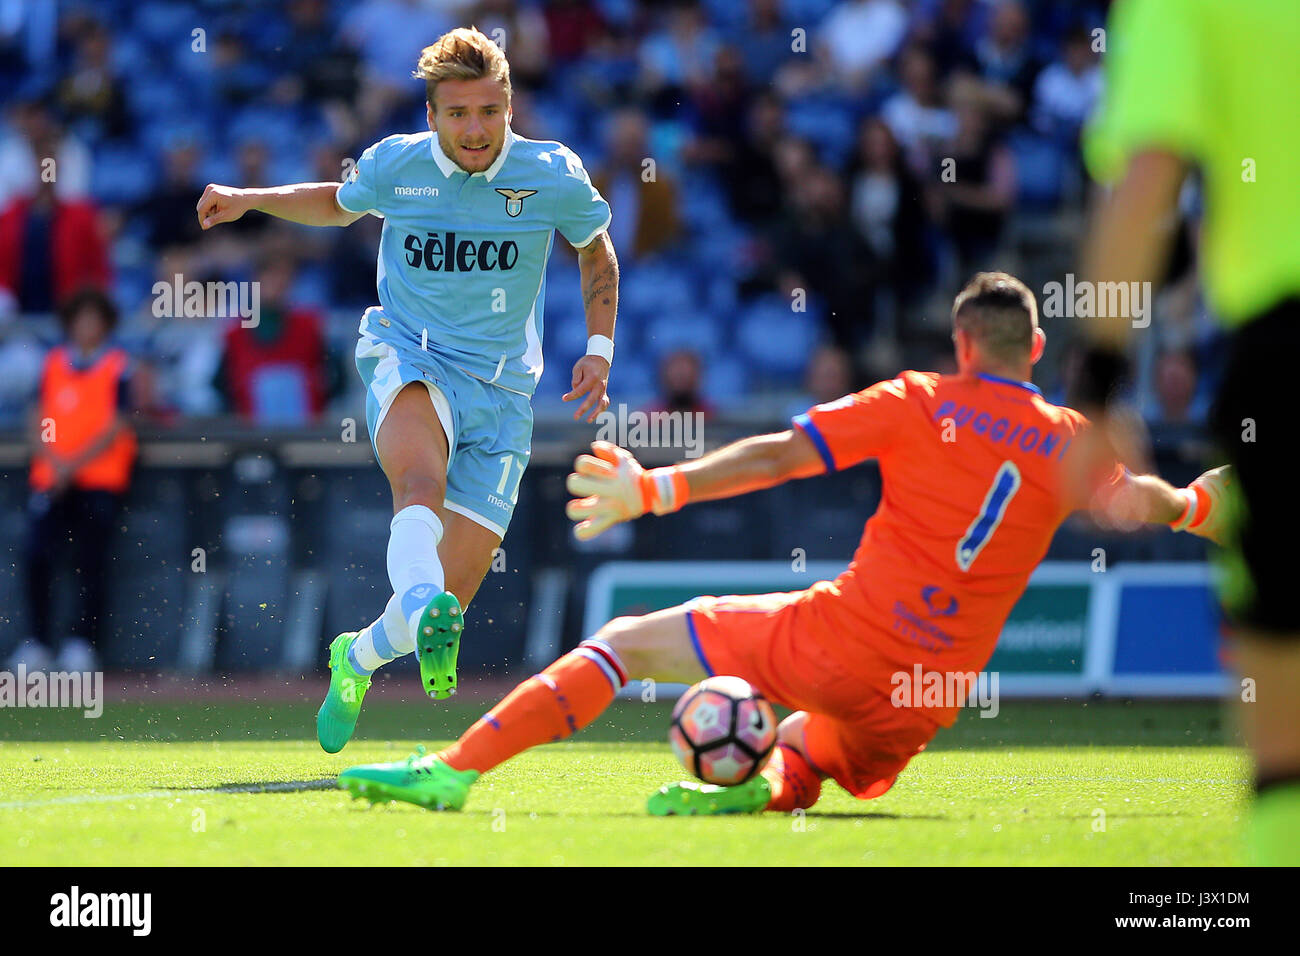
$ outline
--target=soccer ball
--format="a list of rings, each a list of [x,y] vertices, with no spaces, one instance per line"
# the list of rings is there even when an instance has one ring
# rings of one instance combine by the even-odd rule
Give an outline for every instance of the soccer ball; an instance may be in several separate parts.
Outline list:
[[[678,759],[686,770],[704,782],[723,786],[740,784],[754,777],[766,763],[776,745],[777,721],[771,704],[743,679],[729,676],[716,676],[697,683],[685,692],[673,709],[669,740]]]

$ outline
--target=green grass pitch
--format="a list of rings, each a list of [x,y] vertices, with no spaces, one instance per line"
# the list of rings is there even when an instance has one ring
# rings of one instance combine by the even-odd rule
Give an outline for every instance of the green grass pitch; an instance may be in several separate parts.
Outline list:
[[[1221,705],[1212,703],[1006,702],[995,720],[967,713],[911,764],[890,793],[874,801],[856,801],[828,781],[820,802],[804,815],[658,819],[644,814],[645,799],[656,786],[683,776],[664,739],[670,704],[618,701],[600,721],[572,741],[534,750],[481,779],[463,813],[432,813],[397,803],[372,808],[333,788],[333,777],[349,764],[403,758],[425,732],[446,738],[484,711],[483,703],[458,699],[453,704],[368,702],[357,738],[338,756],[325,755],[314,742],[314,704],[204,702],[111,704],[97,721],[64,711],[0,711],[0,861],[6,865],[694,865],[1231,865],[1243,863],[1241,826],[1249,790],[1249,764],[1234,731],[1221,723]]]

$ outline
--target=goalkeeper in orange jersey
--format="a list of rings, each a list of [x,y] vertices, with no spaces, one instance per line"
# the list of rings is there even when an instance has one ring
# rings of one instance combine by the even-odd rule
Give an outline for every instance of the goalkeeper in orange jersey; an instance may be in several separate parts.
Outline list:
[[[683,782],[662,788],[649,801],[652,814],[783,811],[812,806],[826,777],[861,799],[880,796],[939,729],[954,722],[963,700],[899,707],[891,699],[893,675],[921,670],[952,675],[982,670],[1005,621],[1060,524],[1074,510],[1087,506],[1213,538],[1224,472],[1210,471],[1184,490],[1153,476],[1135,476],[1113,462],[1093,476],[1087,500],[1075,500],[1062,481],[1062,463],[1088,422],[1075,410],[1050,404],[1028,379],[1045,346],[1033,295],[1018,279],[1002,273],[981,273],[956,297],[953,312],[957,375],[910,371],[799,415],[787,431],[747,438],[687,463],[645,471],[628,451],[600,441],[576,461],[568,510],[580,539],[590,539],[619,522],[675,511],[691,501],[729,497],[877,459],[885,482],[882,504],[867,523],[852,563],[839,577],[793,593],[698,598],[682,606],[612,621],[541,673],[526,680],[444,752],[349,769],[340,776],[340,786],[373,799],[396,799],[436,808],[460,808],[478,776],[527,748],[567,737],[597,718],[631,676],[691,684],[716,673],[742,677],[773,702],[796,711],[780,725],[778,749],[759,777],[733,788]]]

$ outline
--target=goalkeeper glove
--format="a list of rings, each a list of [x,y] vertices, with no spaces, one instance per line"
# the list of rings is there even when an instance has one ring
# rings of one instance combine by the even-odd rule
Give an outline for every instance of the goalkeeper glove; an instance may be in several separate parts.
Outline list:
[[[685,477],[675,465],[647,470],[625,449],[605,441],[592,442],[593,455],[580,454],[575,461],[575,471],[568,476],[565,487],[574,497],[566,506],[567,517],[576,522],[575,535],[579,540],[590,540],[616,523],[634,519],[646,513],[664,514],[679,510],[688,500],[689,488]]]
[[[1205,472],[1187,487],[1179,490],[1179,494],[1184,498],[1185,506],[1179,517],[1169,524],[1174,531],[1183,531],[1206,538],[1220,544],[1227,525],[1227,491],[1232,479],[1231,466],[1225,465]]]

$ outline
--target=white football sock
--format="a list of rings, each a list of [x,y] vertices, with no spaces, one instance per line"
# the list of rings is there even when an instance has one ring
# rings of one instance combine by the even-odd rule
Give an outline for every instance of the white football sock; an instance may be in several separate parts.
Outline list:
[[[413,635],[417,618],[432,597],[445,589],[445,575],[436,549],[443,535],[442,524],[432,510],[422,505],[411,505],[398,512],[392,520],[387,562],[389,577],[408,628],[406,637],[414,649]]]
[[[361,631],[349,650],[349,662],[358,673],[367,676],[384,664],[414,651],[414,618],[421,612],[431,597],[444,589],[445,576],[437,553],[437,546],[443,535],[442,524],[432,510],[422,505],[413,505],[400,510],[392,519],[387,554],[387,568],[394,591],[380,617]]]

